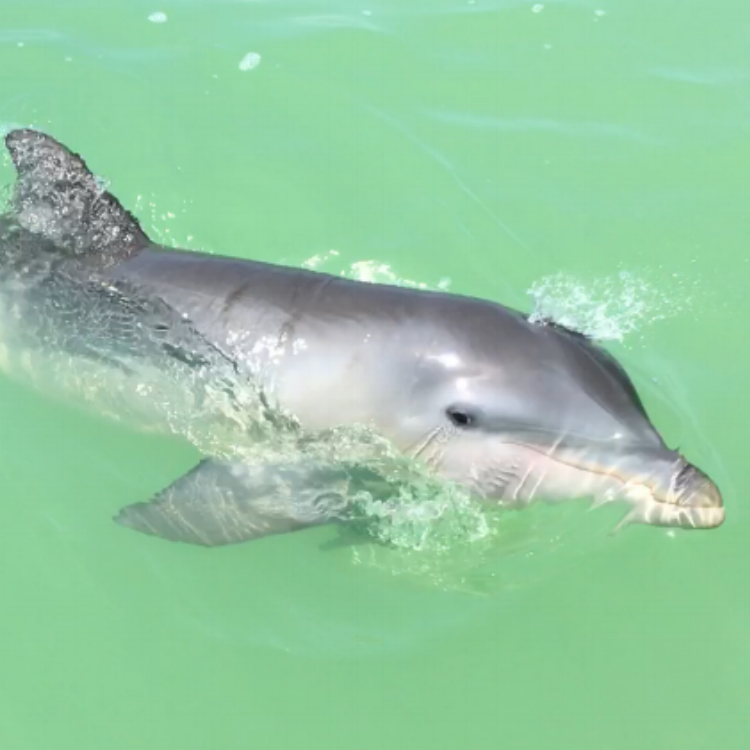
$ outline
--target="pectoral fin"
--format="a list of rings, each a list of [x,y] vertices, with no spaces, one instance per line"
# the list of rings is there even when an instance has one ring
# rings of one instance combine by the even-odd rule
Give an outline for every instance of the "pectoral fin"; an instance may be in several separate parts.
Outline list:
[[[207,459],[156,496],[151,502],[128,505],[113,519],[120,524],[150,535],[205,546],[216,546],[243,542],[275,534],[280,534],[330,522],[342,517],[347,505],[351,479],[349,472],[340,467],[330,467],[304,462],[280,465],[249,465]]]

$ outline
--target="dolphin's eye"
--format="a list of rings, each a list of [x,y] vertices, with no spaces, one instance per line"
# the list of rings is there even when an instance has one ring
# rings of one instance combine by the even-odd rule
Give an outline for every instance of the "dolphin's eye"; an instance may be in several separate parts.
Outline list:
[[[476,421],[474,416],[468,411],[465,408],[453,406],[446,409],[446,414],[448,418],[454,426],[465,428],[473,425]]]

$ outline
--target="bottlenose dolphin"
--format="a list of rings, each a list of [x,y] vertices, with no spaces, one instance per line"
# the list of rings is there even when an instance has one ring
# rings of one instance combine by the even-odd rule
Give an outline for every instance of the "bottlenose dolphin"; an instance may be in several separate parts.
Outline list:
[[[362,424],[442,479],[460,485],[481,501],[521,508],[538,498],[551,502],[586,496],[598,503],[621,499],[631,506],[624,522],[707,529],[722,524],[725,515],[720,492],[708,476],[666,445],[649,419],[629,376],[612,356],[586,336],[550,322],[541,325],[502,305],[466,296],[363,283],[322,273],[163,247],[150,241],[137,222],[89,171],[81,157],[43,133],[27,129],[10,132],[5,139],[17,176],[8,211],[0,220],[0,365],[10,373],[33,379],[36,363],[57,355],[75,363],[77,388],[110,396],[112,411],[127,386],[145,409],[159,409],[189,438],[197,420],[230,413],[251,437],[262,419],[287,419],[309,435]],[[116,518],[119,523],[152,535],[206,545],[238,542],[345,518],[350,496],[379,477],[281,452],[228,461],[201,444],[205,459],[150,501],[126,506]],[[169,384],[158,389],[149,378],[155,371]],[[119,385],[98,379],[106,369]]]

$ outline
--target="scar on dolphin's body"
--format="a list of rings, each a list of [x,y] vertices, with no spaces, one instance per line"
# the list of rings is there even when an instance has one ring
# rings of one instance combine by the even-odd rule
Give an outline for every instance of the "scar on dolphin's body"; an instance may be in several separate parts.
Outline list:
[[[150,241],[137,222],[90,172],[82,158],[42,132],[23,129],[10,132],[5,139],[17,176],[8,211],[0,219],[0,368],[34,381],[35,363],[51,360],[71,364],[76,376],[59,382],[86,399],[100,398],[104,412],[116,418],[126,397],[163,418],[167,429],[193,439],[200,420],[231,419],[264,446],[263,418],[308,436],[333,434],[337,429],[363,426],[443,481],[459,484],[480,502],[520,509],[538,498],[552,503],[588,495],[597,504],[618,500],[630,505],[624,521],[695,529],[718,527],[726,517],[720,492],[707,475],[663,442],[622,365],[596,343],[551,321],[541,324],[494,302],[449,293],[358,282],[317,272],[164,247]],[[127,506],[115,517],[118,523],[158,537],[210,546],[240,542],[348,518],[357,492],[394,490],[391,483],[356,465],[270,449],[232,459],[220,446],[195,442],[205,458],[150,501]]]

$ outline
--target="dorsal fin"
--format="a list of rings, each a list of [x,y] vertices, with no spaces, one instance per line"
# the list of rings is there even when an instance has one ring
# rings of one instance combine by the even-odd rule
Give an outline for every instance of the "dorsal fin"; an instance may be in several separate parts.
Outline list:
[[[62,249],[83,259],[89,257],[98,265],[108,266],[126,259],[148,244],[149,240],[134,217],[105,189],[88,169],[83,159],[49,136],[30,129],[12,130],[6,137],[5,142],[18,175],[13,194],[11,207],[15,220],[27,231],[40,235]]]

